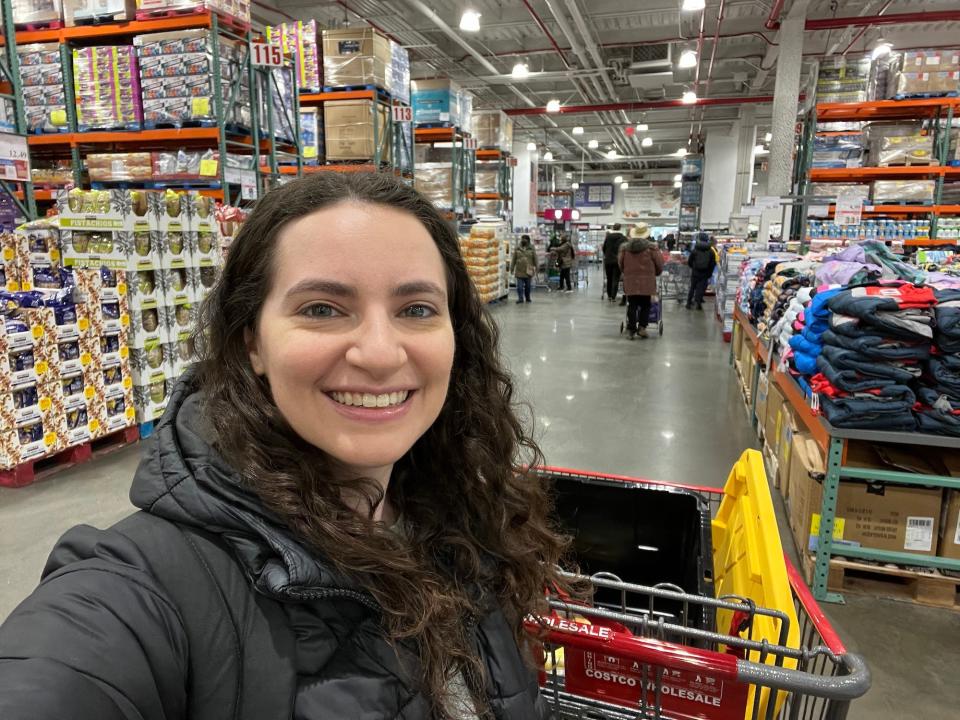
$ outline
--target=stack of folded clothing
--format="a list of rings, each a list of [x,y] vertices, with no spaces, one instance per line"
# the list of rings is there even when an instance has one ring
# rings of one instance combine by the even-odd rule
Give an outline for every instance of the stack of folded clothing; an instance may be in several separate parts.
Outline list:
[[[875,285],[849,288],[837,293],[828,300],[830,329],[822,334],[823,348],[815,363],[821,374],[810,381],[819,388],[821,407],[829,422],[835,426],[890,430],[912,430],[917,428],[917,420],[912,411],[917,400],[913,388],[930,359],[933,340],[934,310],[937,300],[932,289],[897,281]]]
[[[935,311],[936,327],[934,333],[934,353],[925,362],[923,375],[917,390],[918,401],[915,410],[919,427],[924,432],[960,436],[960,355],[960,299],[960,290],[950,289],[935,289],[934,293],[937,299]]]
[[[812,375],[817,373],[817,360],[823,347],[822,336],[829,327],[830,310],[828,304],[829,300],[842,290],[837,286],[825,286],[817,289],[812,296],[809,305],[803,310],[804,325],[789,341],[789,345],[793,353],[792,361],[794,369],[802,375]]]
[[[788,359],[792,352],[789,347],[790,339],[803,330],[804,325],[802,320],[806,306],[809,305],[813,291],[810,286],[798,287],[791,295],[786,309],[771,331],[771,336],[774,347],[779,348],[782,356]]]

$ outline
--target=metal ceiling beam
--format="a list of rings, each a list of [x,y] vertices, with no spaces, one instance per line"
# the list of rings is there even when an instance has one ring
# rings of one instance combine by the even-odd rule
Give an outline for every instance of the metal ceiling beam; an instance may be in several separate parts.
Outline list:
[[[879,25],[929,23],[960,21],[960,11],[940,11],[905,13],[882,15],[878,14],[870,16],[808,19],[805,24],[805,30],[810,31],[832,29],[854,26],[874,26]]]
[[[605,104],[561,106],[559,114],[578,114],[611,111],[639,111],[655,109],[672,108],[687,109],[699,106],[719,106],[764,103],[770,103],[774,100],[772,95],[761,95],[763,96],[705,98],[699,99],[695,104],[686,104],[679,100],[642,101],[610,103]],[[546,115],[554,113],[548,113],[545,107],[530,107],[526,108],[513,108],[505,109],[506,114],[515,116],[530,115]]]
[[[464,40],[432,10],[424,3],[419,0],[403,0],[409,5],[416,9],[420,12],[438,27],[438,29],[459,45],[479,63],[483,67],[491,74],[498,75],[503,74],[468,43]]]

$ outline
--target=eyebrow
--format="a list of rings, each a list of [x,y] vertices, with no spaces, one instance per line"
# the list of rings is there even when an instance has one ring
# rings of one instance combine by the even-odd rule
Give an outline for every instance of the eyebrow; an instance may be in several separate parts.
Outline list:
[[[357,298],[359,293],[355,287],[334,280],[316,279],[306,279],[298,282],[285,293],[289,297],[304,293],[316,293],[348,298]],[[445,292],[438,284],[428,281],[413,281],[396,286],[391,293],[394,297],[405,297],[424,294],[430,294],[442,297],[446,296]]]
[[[446,296],[445,291],[438,285],[432,282],[426,281],[415,281],[413,282],[405,283],[398,286],[392,291],[392,295],[396,297],[404,297],[425,294],[430,294],[442,297]]]

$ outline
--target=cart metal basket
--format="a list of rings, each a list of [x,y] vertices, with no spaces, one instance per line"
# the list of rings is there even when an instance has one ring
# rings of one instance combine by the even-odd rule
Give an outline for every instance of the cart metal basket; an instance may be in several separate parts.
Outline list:
[[[567,579],[590,584],[594,596],[587,603],[553,593],[548,597],[551,615],[527,620],[527,629],[542,640],[546,659],[540,681],[552,718],[603,720],[781,720],[806,719],[843,720],[852,701],[870,689],[870,673],[861,657],[847,651],[793,565],[784,557],[793,605],[792,612],[761,607],[749,599],[731,595],[715,598],[671,584],[638,585],[602,571],[589,577],[564,574]],[[697,493],[716,515],[723,490],[543,467],[539,472],[557,479],[581,479],[590,482],[622,482],[630,486]],[[729,634],[702,626],[704,615],[733,617]],[[753,628],[772,626],[779,629],[775,639],[757,637]],[[791,616],[799,627],[791,627]]]
[[[691,275],[691,271],[685,262],[671,260],[665,263],[662,275],[663,283],[661,298],[665,300],[668,299],[675,299],[678,304],[685,302],[689,287]]]

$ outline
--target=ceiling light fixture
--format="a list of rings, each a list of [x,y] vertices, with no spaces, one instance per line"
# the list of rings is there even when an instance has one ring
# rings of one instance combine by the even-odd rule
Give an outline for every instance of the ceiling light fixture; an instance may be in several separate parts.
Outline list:
[[[881,38],[877,42],[876,46],[872,49],[871,59],[876,60],[891,53],[892,45],[890,42],[886,41]]]
[[[553,159],[553,153],[549,150],[548,150],[543,154],[542,159],[547,162],[554,160]]]
[[[691,12],[700,11],[705,8],[705,0],[682,0],[681,11]]]
[[[682,182],[678,180],[679,181],[674,181],[673,186],[675,188],[681,188],[682,186]]]
[[[529,74],[529,69],[526,63],[518,62],[512,67],[511,77],[516,80],[522,80],[528,78]]]
[[[580,187],[580,183],[578,182],[575,182],[571,183],[571,188],[575,190],[579,188]]]
[[[618,157],[618,153],[615,149],[611,149],[606,153],[606,157],[609,159],[615,159]]]
[[[649,128],[647,124],[645,123],[638,123],[635,128],[637,132],[647,132]]]
[[[687,149],[682,147],[680,148],[679,148],[675,151],[674,155],[678,157],[685,157],[688,153]]]
[[[575,126],[572,130],[572,134],[575,135],[580,135],[584,134],[584,128],[581,126]]]
[[[643,138],[641,142],[641,146],[644,147],[648,147],[652,146],[653,142],[652,138],[648,136]]]
[[[565,178],[567,179],[571,179],[573,174],[572,172],[566,172],[565,174]]]
[[[696,92],[692,90],[688,90],[683,93],[681,100],[685,104],[695,104],[698,99]]]
[[[579,210],[573,209],[571,212],[571,219],[575,221],[580,220],[581,215]]]
[[[620,184],[620,188],[624,190],[629,188],[629,183],[627,182],[623,182]]]
[[[599,142],[595,139],[591,139],[588,143],[588,148],[593,149],[597,149],[599,146]]]
[[[553,213],[555,219],[558,220],[562,219],[563,215],[563,211],[560,209],[555,209]]]
[[[682,178],[681,174],[677,174],[673,176],[673,180],[674,182],[678,182],[682,180]]]
[[[768,154],[769,150],[764,146],[759,144],[754,147],[754,154],[759,155]]]
[[[528,142],[526,147],[528,151],[535,151],[537,150],[537,146],[535,142]]]
[[[696,52],[694,50],[687,48],[682,51],[677,64],[677,68],[684,69],[696,67],[698,59]]]
[[[478,32],[480,29],[480,20],[481,14],[472,9],[468,9],[463,12],[460,20],[459,27],[462,31],[469,32]]]
[[[771,132],[767,132],[764,137],[764,141],[769,143],[772,139],[772,134]]]
[[[620,175],[616,176],[615,175],[614,182],[615,184],[622,183],[624,178]]]
[[[560,104],[559,100],[555,99],[551,99],[546,106],[546,111],[549,113],[555,113],[560,111]]]

